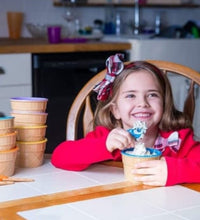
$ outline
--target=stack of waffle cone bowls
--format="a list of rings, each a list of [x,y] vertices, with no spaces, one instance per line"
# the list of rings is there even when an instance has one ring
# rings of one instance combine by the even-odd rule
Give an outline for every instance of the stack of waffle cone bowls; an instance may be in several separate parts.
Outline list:
[[[19,152],[17,158],[17,165],[20,167],[37,167],[43,164],[44,154],[46,147],[47,138],[45,137],[46,133],[47,124],[46,126],[47,115],[46,111],[47,103],[48,99],[44,98],[36,97],[16,97],[10,99],[12,111],[11,114],[14,118],[14,126],[16,130],[17,134],[16,139],[16,144],[19,149]]]
[[[0,117],[0,175],[12,176],[14,174],[15,170],[16,159],[17,155],[18,147],[16,147],[16,133],[14,129],[14,117],[9,116],[7,117]]]

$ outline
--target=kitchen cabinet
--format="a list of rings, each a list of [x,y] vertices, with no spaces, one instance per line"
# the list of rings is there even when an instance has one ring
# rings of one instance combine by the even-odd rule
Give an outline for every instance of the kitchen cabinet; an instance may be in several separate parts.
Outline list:
[[[1,102],[0,109],[0,113],[4,115],[10,115],[11,108],[10,107],[10,99],[11,97],[20,96],[32,96],[32,83],[31,68],[32,70],[31,63],[31,54],[27,53],[23,53],[21,54],[1,54],[0,57],[0,104]]]

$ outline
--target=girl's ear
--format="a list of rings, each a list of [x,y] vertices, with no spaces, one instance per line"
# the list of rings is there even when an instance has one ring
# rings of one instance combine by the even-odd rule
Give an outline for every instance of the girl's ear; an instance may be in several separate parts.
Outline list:
[[[110,108],[111,108],[111,111],[113,115],[115,118],[115,119],[120,120],[121,119],[120,114],[118,108],[118,106],[114,103],[113,102]]]

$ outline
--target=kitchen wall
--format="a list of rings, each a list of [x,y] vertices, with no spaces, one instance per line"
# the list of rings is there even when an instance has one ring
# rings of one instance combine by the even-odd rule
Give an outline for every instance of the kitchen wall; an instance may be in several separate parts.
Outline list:
[[[37,24],[61,24],[65,25],[65,21],[63,17],[66,10],[66,7],[53,7],[53,0],[0,0],[0,37],[8,37],[8,33],[6,15],[6,11],[21,11],[25,13],[24,23],[31,22]],[[194,20],[200,23],[200,7],[198,8],[189,8],[191,9],[183,8],[145,8],[141,9],[141,17],[148,27],[154,25],[155,16],[158,12],[161,13],[161,17],[165,25],[183,25],[189,20]],[[104,7],[79,7],[76,11],[79,18],[81,22],[82,27],[88,26],[93,24],[94,19],[98,18],[104,20]],[[132,22],[134,17],[134,9],[130,7],[124,7],[116,9],[120,10],[125,11],[124,16],[124,22]],[[22,32],[22,36],[26,37],[30,36],[24,25]],[[192,0],[195,2],[199,4],[199,0]]]

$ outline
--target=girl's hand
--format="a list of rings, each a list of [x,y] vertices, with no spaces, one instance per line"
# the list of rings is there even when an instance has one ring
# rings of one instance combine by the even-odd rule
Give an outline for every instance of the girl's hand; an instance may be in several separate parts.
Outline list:
[[[109,134],[106,141],[106,146],[108,151],[111,152],[117,149],[121,150],[133,147],[135,145],[135,141],[134,139],[129,132],[121,128],[114,128]]]
[[[168,172],[167,171],[167,165],[165,160],[166,159],[162,157],[160,160],[155,160],[143,162],[136,164],[136,169],[133,170],[133,173],[136,174],[141,174],[145,176],[140,176],[134,177],[134,180],[144,182],[142,183],[146,185],[159,186],[163,186],[166,184]]]

